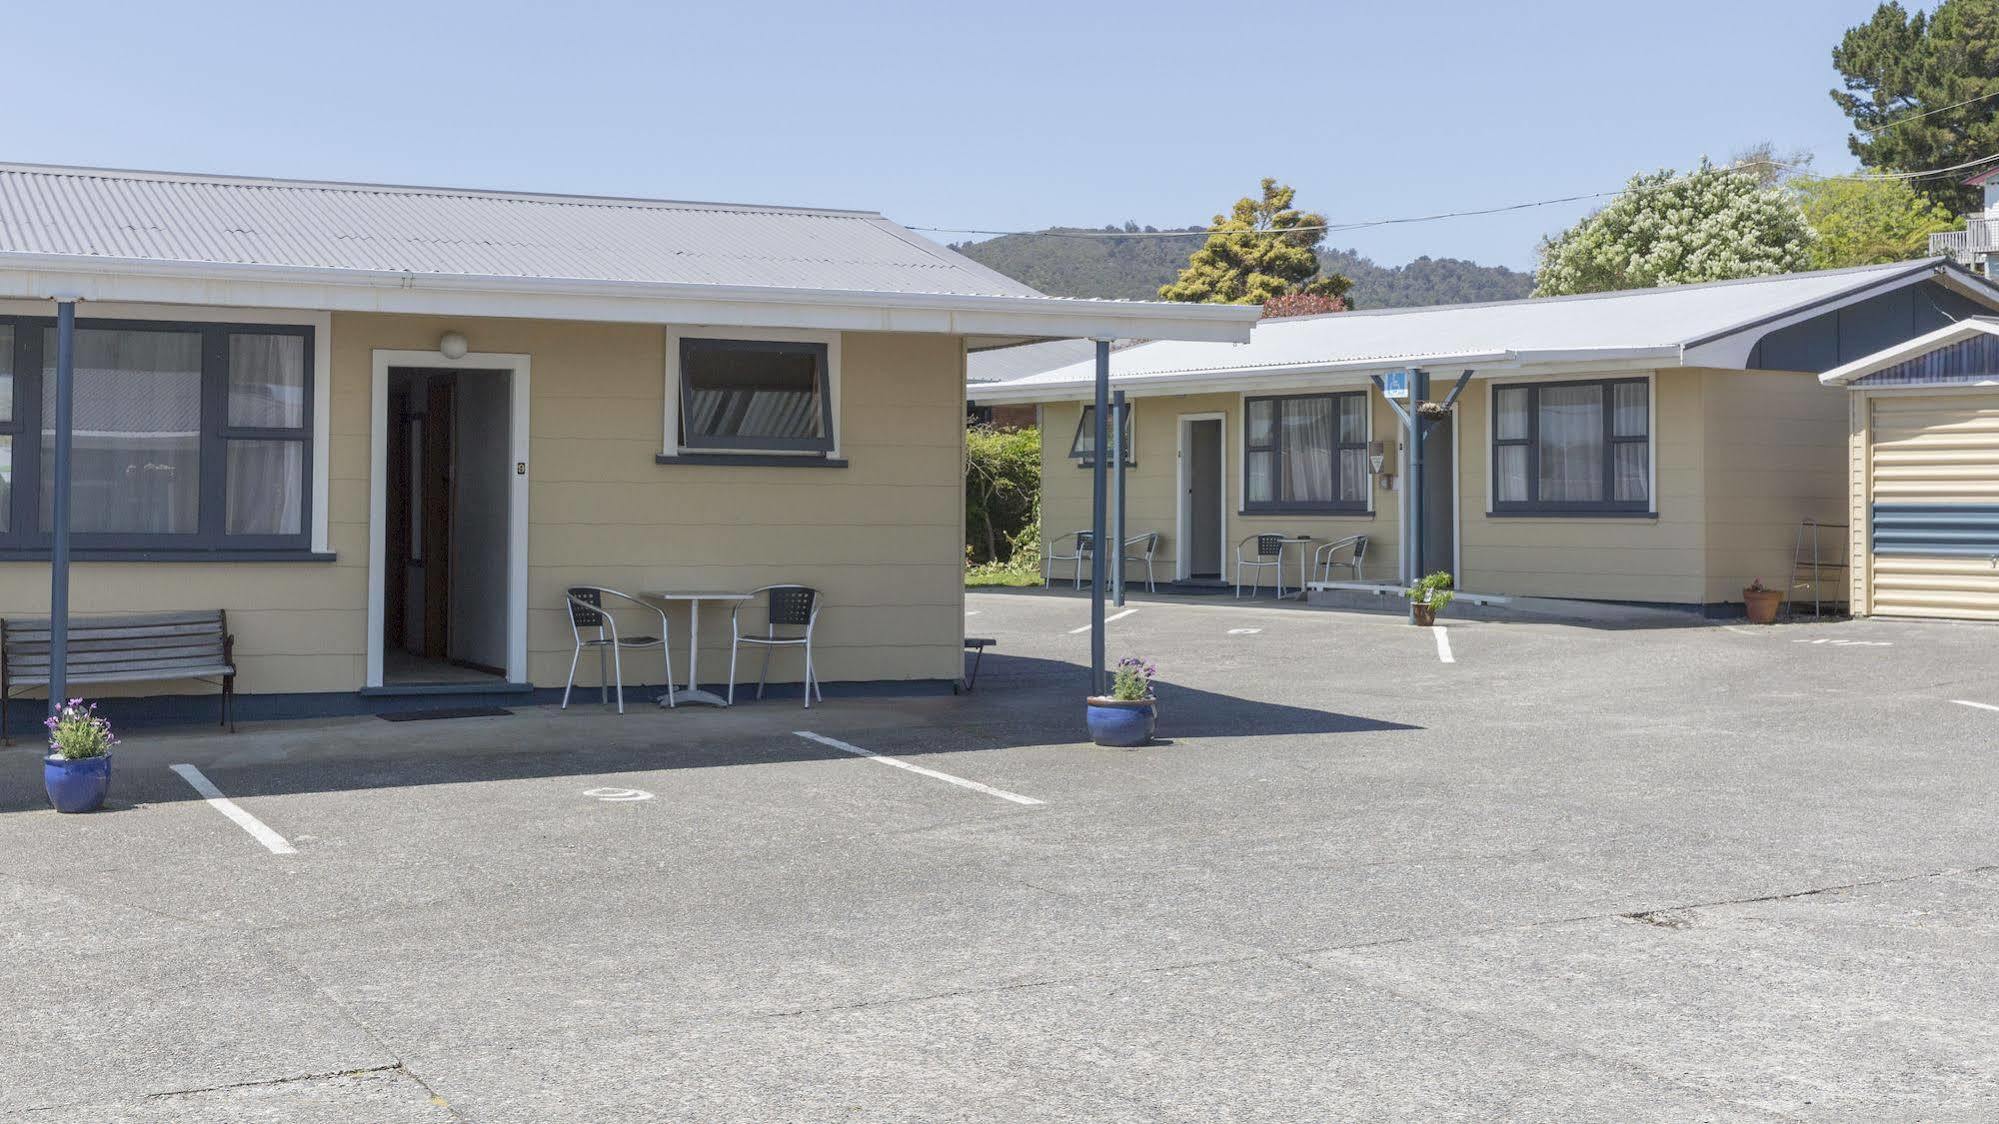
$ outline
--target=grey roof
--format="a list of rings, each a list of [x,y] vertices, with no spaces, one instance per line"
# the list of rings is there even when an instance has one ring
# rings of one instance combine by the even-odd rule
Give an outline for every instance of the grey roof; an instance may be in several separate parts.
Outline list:
[[[1014,346],[992,348],[975,352],[968,358],[968,383],[1000,382],[1071,364],[1094,361],[1095,342],[1087,339],[1059,339]],[[1144,341],[1120,340],[1113,343],[1114,352]]]
[[[1673,363],[1684,348],[1754,327],[1765,321],[1901,279],[1911,282],[1934,274],[1941,259],[1922,261],[1588,295],[1460,305],[1358,311],[1260,321],[1246,344],[1150,341],[1113,354],[1112,377],[1130,389],[1232,375],[1371,369],[1465,360],[1543,362],[1654,356]],[[1093,363],[1086,357],[981,386],[975,397],[982,401],[1032,401],[1042,395],[1067,396],[1093,380]],[[999,353],[982,351],[971,358],[974,382]]]
[[[180,263],[216,263],[395,272],[424,275],[580,280],[974,296],[1039,296],[1035,290],[904,229],[876,213],[853,211],[301,181],[0,163],[0,253],[47,254]]]

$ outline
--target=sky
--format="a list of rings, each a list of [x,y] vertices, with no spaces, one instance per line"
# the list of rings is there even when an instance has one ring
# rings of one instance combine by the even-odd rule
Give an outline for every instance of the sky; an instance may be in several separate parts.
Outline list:
[[[1683,0],[1653,6],[1606,0],[1331,2],[1290,6],[1171,3],[848,4],[765,0],[756,4],[431,2],[313,4],[102,0],[21,6],[11,17],[0,159],[23,162],[872,209],[910,226],[1017,230],[1126,221],[1170,227],[1204,222],[1271,175],[1298,188],[1298,204],[1340,222],[1395,218],[1616,189],[1634,172],[1719,159],[1761,140],[1814,153],[1819,172],[1852,170],[1829,54],[1845,29],[1870,16],[1877,0]],[[1380,227],[1336,237],[1386,265],[1428,254],[1531,269],[1538,240],[1588,213],[1587,203],[1503,215]]]

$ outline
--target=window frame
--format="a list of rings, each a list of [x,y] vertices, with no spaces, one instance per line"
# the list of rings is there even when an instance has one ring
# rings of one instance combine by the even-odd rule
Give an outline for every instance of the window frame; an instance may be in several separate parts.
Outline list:
[[[1574,379],[1553,379],[1492,383],[1488,395],[1488,516],[1582,517],[1649,517],[1657,515],[1656,397],[1651,375]],[[1540,435],[1539,397],[1542,387],[1595,386],[1602,394],[1602,499],[1597,501],[1544,501],[1539,499]],[[1615,450],[1619,444],[1641,444],[1647,449],[1646,498],[1641,501],[1615,501]],[[1646,430],[1642,436],[1618,436],[1615,432],[1616,390],[1617,386],[1643,385],[1646,398]],[[1531,498],[1523,501],[1503,501],[1498,498],[1500,449],[1511,447],[1527,448],[1526,480]],[[1527,391],[1527,436],[1523,438],[1500,438],[1498,422],[1498,397],[1506,390]]]
[[[789,332],[751,330],[669,331],[666,338],[665,411],[661,453],[654,459],[660,463],[771,465],[842,465],[839,422],[840,345],[838,332]],[[820,419],[825,437],[805,440],[777,438],[703,438],[692,444],[684,431],[691,387],[684,375],[689,345],[720,345],[726,350],[763,351],[806,349],[815,355],[815,374],[820,390]]]
[[[1079,451],[1082,438],[1088,428],[1094,442],[1094,429],[1093,422],[1095,407],[1093,402],[1082,403],[1078,423],[1067,456],[1080,468],[1093,469],[1097,459],[1095,453],[1084,454]],[[1126,468],[1138,465],[1135,448],[1135,404],[1127,398],[1124,409],[1122,442],[1120,453]]]
[[[1255,501],[1250,498],[1249,462],[1253,453],[1271,452],[1274,469],[1283,463],[1282,402],[1293,400],[1334,399],[1335,440],[1331,449],[1332,495],[1341,493],[1342,452],[1357,448],[1366,458],[1372,442],[1373,406],[1370,393],[1365,389],[1356,390],[1246,396],[1241,397],[1240,514],[1287,514],[1366,515],[1372,512],[1372,477],[1361,487],[1361,498],[1353,500],[1334,500],[1322,503],[1279,500]],[[1338,440],[1338,429],[1343,411],[1340,399],[1358,399],[1361,404],[1363,424],[1362,440],[1354,442]],[[1251,403],[1274,402],[1270,443],[1260,444],[1253,442],[1250,427]]]
[[[201,338],[200,431],[198,446],[197,531],[168,534],[71,532],[71,548],[80,557],[211,560],[314,558],[319,476],[319,331],[316,323],[78,316],[75,329],[190,334]],[[54,361],[43,346],[44,334],[57,326],[56,316],[0,313],[0,321],[14,331],[13,417],[0,431],[14,437],[13,475],[6,531],[0,533],[0,559],[37,559],[49,557],[53,536],[41,526],[44,363]],[[227,534],[227,456],[231,441],[276,440],[300,444],[299,532],[282,535]],[[301,421],[297,428],[232,426],[228,423],[229,339],[233,335],[298,336],[302,354]]]

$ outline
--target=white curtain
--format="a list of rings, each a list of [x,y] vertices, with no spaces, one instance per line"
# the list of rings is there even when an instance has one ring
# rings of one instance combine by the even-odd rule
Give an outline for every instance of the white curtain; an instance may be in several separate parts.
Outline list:
[[[258,428],[298,428],[304,425],[305,401],[304,338],[294,335],[232,334],[229,338],[228,393],[228,424],[233,427]]]
[[[303,442],[284,440],[234,440],[228,441],[225,531],[231,535],[296,535],[302,530],[303,488]]]
[[[1299,398],[1284,401],[1281,415],[1283,462],[1283,498],[1286,502],[1324,503],[1332,501],[1333,470],[1332,466],[1337,398]]]
[[[201,376],[200,335],[192,333],[80,329],[75,332],[73,411],[72,528],[79,533],[190,534],[198,530]],[[55,330],[45,331],[41,508],[44,527],[49,522],[53,485],[53,430],[55,387]]]
[[[1495,502],[1520,503],[1529,500],[1528,476],[1529,450],[1525,444],[1503,444],[1496,447],[1494,490]],[[1497,389],[1494,399],[1494,434],[1499,441],[1525,441],[1529,435],[1529,389],[1522,387]]]
[[[1618,440],[1613,451],[1614,499],[1621,502],[1643,502],[1649,500],[1649,444],[1643,440]],[[1614,388],[1613,433],[1618,438],[1646,438],[1649,434],[1649,387],[1642,383],[1619,383]]]
[[[1599,385],[1568,386],[1548,385],[1539,390],[1539,501],[1550,503],[1603,501],[1603,468],[1605,451],[1603,445],[1603,388]]]

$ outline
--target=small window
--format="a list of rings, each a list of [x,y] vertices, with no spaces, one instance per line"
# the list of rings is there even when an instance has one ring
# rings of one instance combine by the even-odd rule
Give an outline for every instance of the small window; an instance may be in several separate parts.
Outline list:
[[[834,446],[826,343],[684,338],[680,347],[680,447],[696,451],[764,451],[830,453]]]
[[[1591,514],[1596,513],[1650,513],[1651,469],[1650,388],[1645,379],[1510,385],[1496,387],[1493,396],[1493,504],[1495,513]]]
[[[1095,407],[1092,403],[1083,407],[1069,454],[1081,467],[1093,467],[1096,459],[1095,451],[1096,418]],[[1132,439],[1134,410],[1128,402],[1123,413],[1120,442],[1122,458],[1126,466],[1136,466],[1135,450]]]
[[[1367,403],[1365,392],[1245,399],[1244,511],[1351,513],[1366,511],[1369,485]]]

